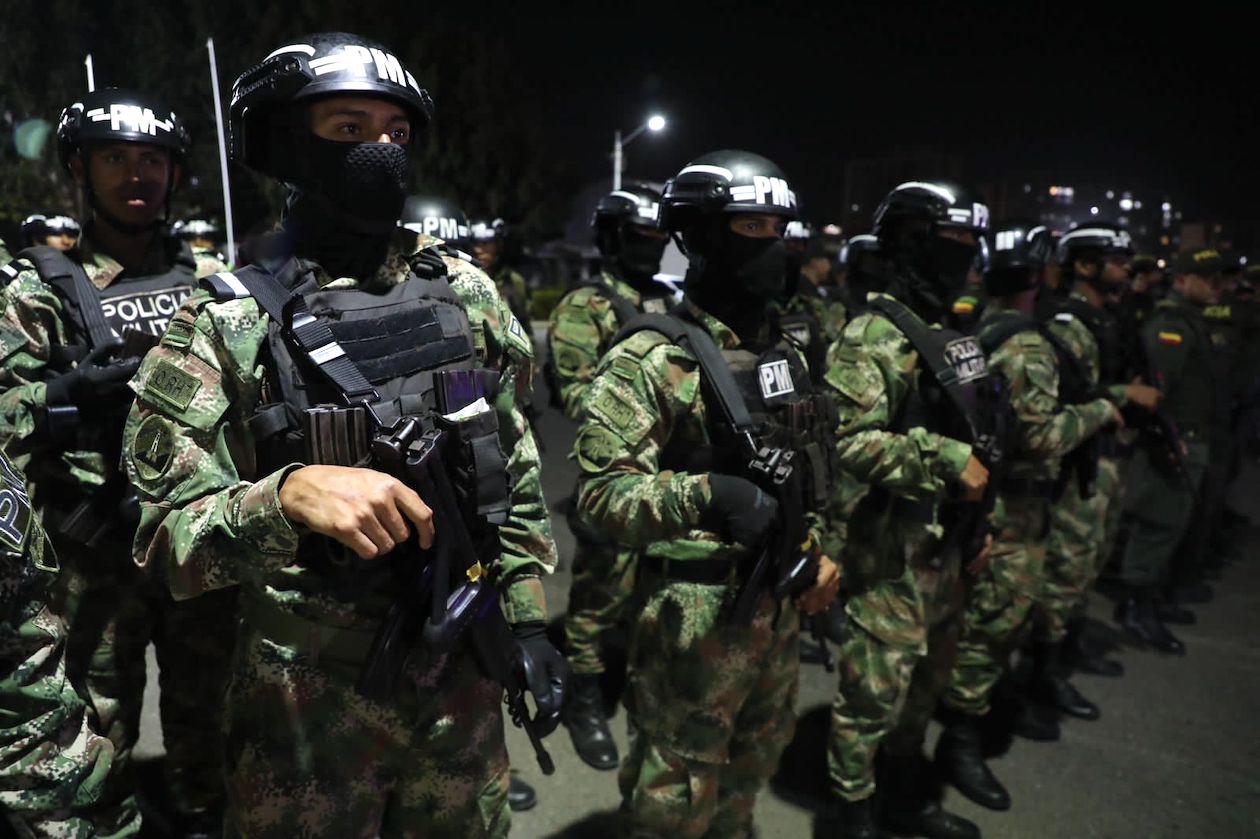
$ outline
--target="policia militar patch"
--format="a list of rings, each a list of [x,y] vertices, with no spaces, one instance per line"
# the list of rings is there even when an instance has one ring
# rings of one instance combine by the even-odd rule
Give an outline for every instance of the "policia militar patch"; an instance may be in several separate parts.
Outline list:
[[[148,417],[141,423],[136,433],[132,451],[138,474],[144,480],[155,480],[161,477],[169,467],[173,459],[174,437],[170,422],[157,414]]]
[[[197,377],[185,371],[168,361],[163,360],[158,362],[148,379],[144,393],[144,397],[155,397],[181,411],[186,411],[202,383]]]

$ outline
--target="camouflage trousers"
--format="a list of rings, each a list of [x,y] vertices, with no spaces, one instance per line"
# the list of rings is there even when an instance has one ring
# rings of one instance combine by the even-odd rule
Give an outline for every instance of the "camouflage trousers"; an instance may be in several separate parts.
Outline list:
[[[875,758],[881,748],[898,755],[914,755],[920,751],[937,701],[948,685],[956,655],[961,618],[962,590],[957,560],[940,565],[923,560],[906,569],[900,577],[875,584],[845,604],[851,619],[838,658],[839,686],[833,702],[828,753],[829,782],[834,793],[852,802],[871,796],[876,791]]]
[[[1038,633],[1044,641],[1057,642],[1066,638],[1068,622],[1083,609],[1086,593],[1101,573],[1106,561],[1107,527],[1118,504],[1119,482],[1119,466],[1117,460],[1106,458],[1099,461],[1095,493],[1091,498],[1082,498],[1077,481],[1069,481],[1062,496],[1050,508],[1050,530],[1047,538],[1044,582],[1038,602]]]
[[[461,648],[434,661],[409,664],[396,699],[384,704],[363,698],[354,688],[359,666],[271,642],[252,629],[245,621],[227,699],[227,813],[224,836],[285,839],[297,836],[430,839],[507,836],[511,822],[506,797],[509,780],[499,685],[482,676],[472,656]]]
[[[653,574],[640,573],[635,603],[642,607],[632,635],[630,654],[630,689],[626,699],[631,745],[619,771],[619,785],[627,818],[626,836],[731,839],[751,836],[755,795],[775,770],[794,729],[799,665],[799,616],[789,603],[778,609],[769,594],[763,595],[749,627],[733,626],[728,619],[736,588],[664,581]]]
[[[86,704],[67,677],[63,663],[65,636],[64,623],[46,607],[22,625],[20,636],[15,625],[0,627],[0,660],[5,664],[0,680],[0,815],[0,836],[6,822],[19,838],[72,839],[100,836],[93,824],[93,808],[106,782],[113,752],[112,744],[89,729]]]
[[[1040,596],[1044,581],[1046,549],[1044,543],[1049,521],[1048,502],[1038,497],[1002,497],[1004,516],[991,550],[989,565],[972,583],[968,592],[957,659],[944,700],[949,707],[975,716],[988,713],[992,691],[1005,670],[1010,656],[1029,627],[1034,605]]]
[[[578,540],[575,555],[567,615],[565,620],[566,656],[575,674],[600,674],[606,669],[601,654],[601,643],[606,634],[627,622],[633,598],[637,553],[611,546]]]
[[[181,812],[220,808],[223,802],[221,721],[223,699],[236,631],[235,591],[213,592],[191,600],[175,601],[157,578],[133,565],[130,543],[115,541],[90,548],[53,540],[63,565],[68,630],[66,667],[70,680],[86,689],[93,728],[112,741],[116,755],[101,802],[103,834],[125,836],[139,828],[131,753],[138,739],[146,673],[146,648],[151,641],[155,646],[159,671],[160,705],[167,779],[174,809]]]

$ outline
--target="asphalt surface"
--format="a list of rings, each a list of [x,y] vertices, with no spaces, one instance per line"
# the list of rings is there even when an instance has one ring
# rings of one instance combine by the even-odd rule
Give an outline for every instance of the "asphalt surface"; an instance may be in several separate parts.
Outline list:
[[[1244,559],[1227,567],[1211,603],[1197,608],[1197,625],[1177,628],[1189,651],[1183,659],[1126,647],[1110,621],[1111,603],[1099,594],[1090,595],[1091,631],[1097,639],[1117,646],[1113,652],[1127,667],[1124,679],[1076,676],[1079,689],[1103,708],[1098,722],[1065,721],[1059,743],[1015,741],[989,764],[1011,792],[1014,807],[1006,813],[989,812],[946,790],[946,807],[977,822],[988,839],[1095,837],[1099,839],[1249,839],[1260,836],[1260,656],[1260,528],[1253,528],[1246,539]],[[508,725],[508,747],[521,777],[536,787],[540,800],[536,809],[514,815],[512,836],[521,838],[614,836],[619,797],[615,772],[599,772],[580,762],[563,727],[546,741],[557,767],[551,778],[540,773],[524,734]],[[804,664],[801,673],[797,732],[776,778],[757,803],[756,824],[762,838],[810,837],[825,781],[824,746],[835,681],[819,664]],[[553,507],[572,491],[576,468],[568,458],[574,427],[554,410],[543,410],[536,425],[544,451],[544,490]],[[157,706],[156,666],[150,649],[148,682],[140,743],[135,751],[154,798],[162,751]],[[561,515],[552,515],[561,568],[545,582],[551,613],[559,616],[566,606],[574,542]],[[1260,524],[1260,467],[1249,462],[1234,489],[1232,504]],[[610,724],[624,754],[626,714],[618,708]],[[937,729],[934,724],[927,745],[934,745]],[[162,835],[154,818],[153,835]]]

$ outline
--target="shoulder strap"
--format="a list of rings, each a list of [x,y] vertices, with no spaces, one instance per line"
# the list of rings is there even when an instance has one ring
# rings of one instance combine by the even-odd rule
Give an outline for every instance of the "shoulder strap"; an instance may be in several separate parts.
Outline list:
[[[280,328],[285,338],[301,356],[311,363],[340,394],[347,405],[368,405],[379,400],[379,394],[341,347],[327,323],[311,314],[302,295],[285,287],[271,272],[258,265],[251,265],[233,272],[220,272],[201,279],[200,284],[214,295],[216,302],[253,298]]]
[[[975,439],[978,426],[972,409],[964,400],[958,391],[959,381],[957,372],[946,360],[943,353],[939,351],[939,338],[926,323],[901,302],[889,297],[875,297],[869,301],[869,307],[889,318],[906,337],[918,352],[920,360],[926,365],[960,415],[965,418]]]
[[[1003,315],[997,319],[986,324],[979,334],[980,344],[987,358],[1009,339],[1024,332],[1043,332],[1041,325],[1034,319],[1021,314],[1013,314],[1009,316]]]
[[[684,319],[677,308],[667,314],[639,314],[629,321],[614,337],[613,346],[639,331],[657,331],[689,352],[697,359],[702,373],[702,381],[712,395],[725,420],[737,434],[749,438],[754,426],[746,404],[725,360],[708,332],[698,325]]]
[[[27,259],[33,263],[42,280],[54,288],[77,312],[87,339],[89,350],[117,342],[119,339],[107,322],[103,309],[99,292],[89,279],[83,267],[62,252],[48,246],[34,246],[19,252],[16,257]]]
[[[595,280],[586,284],[608,300],[619,324],[624,326],[632,321],[639,313],[633,303],[615,290],[611,285],[601,280]]]
[[[1066,342],[1044,324],[1040,329],[1040,334],[1052,345],[1062,369],[1070,371],[1071,375],[1081,383],[1083,387],[1087,387],[1089,380],[1088,372],[1083,360],[1079,358]]]

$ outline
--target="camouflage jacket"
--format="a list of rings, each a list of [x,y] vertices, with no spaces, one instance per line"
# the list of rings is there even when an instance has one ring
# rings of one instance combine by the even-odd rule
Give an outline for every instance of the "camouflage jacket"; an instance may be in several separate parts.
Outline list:
[[[1058,364],[1053,347],[1045,337],[1034,329],[1017,333],[995,348],[988,358],[990,369],[1001,373],[1007,381],[1015,424],[1014,439],[1008,455],[1006,473],[1008,477],[1053,480],[1059,473],[1059,460],[1105,426],[1114,416],[1113,406],[1123,402],[1122,390],[1083,404],[1060,405]],[[979,325],[980,334],[1002,318],[1010,316],[1013,310],[1002,308],[996,301],[987,307]]]
[[[100,486],[117,468],[100,451],[50,450],[37,430],[40,414],[45,407],[46,381],[57,373],[50,368],[51,347],[70,343],[72,328],[61,297],[41,279],[32,264],[23,260],[14,265],[21,268],[0,297],[0,445],[33,485],[51,480],[63,485]],[[93,248],[90,237],[84,235],[78,253],[86,274],[96,287],[103,290],[115,282],[127,280],[122,264]],[[171,249],[178,240],[156,236],[144,268],[133,273],[139,277],[164,272],[170,267]],[[225,269],[222,264],[206,255],[196,255],[198,278]]]
[[[530,319],[531,296],[527,281],[521,273],[501,262],[496,268],[487,272],[493,280],[499,295],[507,304],[509,308],[524,325],[528,328]]]
[[[260,402],[266,369],[259,356],[265,345],[269,319],[252,298],[219,304],[199,290],[180,309],[158,348],[150,352],[132,384],[138,398],[128,420],[122,458],[142,498],[142,517],[135,544],[135,559],[140,566],[160,565],[176,598],[188,598],[209,590],[240,584],[287,611],[336,626],[374,626],[381,614],[338,596],[338,582],[296,563],[299,531],[280,511],[278,491],[282,479],[296,464],[269,475],[247,474],[255,444],[246,422]],[[494,572],[505,593],[505,611],[510,620],[542,619],[546,614],[539,575],[554,568],[556,553],[542,491],[537,446],[515,395],[520,371],[532,365],[532,343],[482,270],[456,257],[446,257],[450,283],[468,311],[479,363],[500,372],[501,391],[495,405],[500,425],[500,441],[513,482],[510,518],[500,529],[501,560]],[[437,239],[401,232],[393,250],[371,283],[321,277],[323,286],[369,289],[404,282],[409,275],[404,253],[439,243]],[[150,382],[160,365],[185,373],[192,389],[182,409],[151,391]]]
[[[581,418],[581,399],[595,376],[597,366],[615,335],[622,326],[607,296],[594,286],[586,285],[572,290],[563,297],[552,312],[548,328],[548,348],[558,384],[565,415],[574,421]],[[634,287],[605,270],[600,280],[642,312],[643,298]]]
[[[702,397],[699,364],[692,355],[659,333],[647,330],[634,334],[608,351],[602,360],[584,402],[585,412],[575,440],[574,452],[579,468],[576,510],[593,528],[612,535],[620,544],[666,560],[735,559],[747,555],[748,547],[721,541],[719,535],[704,528],[700,521],[711,500],[708,473],[673,471],[660,467],[664,450],[685,451],[710,445],[706,407]],[[737,349],[740,340],[727,326],[684,299],[721,350]]]
[[[849,518],[874,487],[893,496],[923,502],[940,501],[962,472],[971,455],[971,445],[919,427],[895,430],[906,403],[919,390],[920,365],[917,351],[892,321],[877,312],[867,312],[849,322],[840,340],[829,349],[825,379],[836,397],[839,419],[837,448],[842,475],[829,506],[824,548],[843,559],[846,571],[855,582],[872,575],[877,577],[917,553],[930,550],[930,541],[940,534],[933,521],[924,522],[925,527],[898,527],[892,539],[849,538]]]
[[[0,454],[0,606],[0,761],[0,812],[39,820],[47,835],[91,836],[90,823],[76,813],[97,800],[114,753],[112,743],[89,730],[85,704],[65,675],[64,660],[67,633],[63,621],[50,604],[50,594],[58,569],[57,559],[26,494],[23,477]]]
[[[809,280],[803,276],[799,281],[799,290],[788,301],[783,308],[784,313],[803,313],[812,316],[818,323],[825,341],[829,345],[839,339],[843,331],[847,318],[846,306],[838,300],[831,300],[823,296]]]

